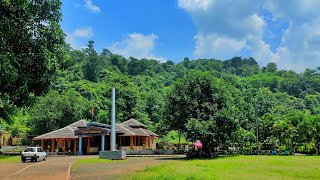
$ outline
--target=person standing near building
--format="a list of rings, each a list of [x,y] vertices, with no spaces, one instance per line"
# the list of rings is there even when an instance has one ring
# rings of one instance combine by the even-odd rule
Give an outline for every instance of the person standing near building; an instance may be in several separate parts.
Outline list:
[[[188,153],[188,144],[186,144],[185,147],[185,153]]]

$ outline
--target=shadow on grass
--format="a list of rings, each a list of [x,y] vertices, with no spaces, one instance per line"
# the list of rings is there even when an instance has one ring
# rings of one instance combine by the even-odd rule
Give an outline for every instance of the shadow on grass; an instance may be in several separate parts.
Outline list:
[[[178,161],[185,160],[212,160],[226,158],[236,157],[239,155],[221,155],[218,157],[213,157],[215,158],[207,157],[196,157],[189,159],[186,157],[164,157],[158,158],[155,160],[180,160]]]
[[[187,158],[185,157],[159,157],[154,160],[181,160],[179,161],[183,160],[187,160]]]

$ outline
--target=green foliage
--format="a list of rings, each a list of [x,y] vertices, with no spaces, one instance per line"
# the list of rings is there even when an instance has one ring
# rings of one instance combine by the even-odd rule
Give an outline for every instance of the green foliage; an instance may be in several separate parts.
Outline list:
[[[55,76],[58,68],[65,69],[69,59],[65,51],[64,34],[59,24],[62,16],[60,9],[62,4],[59,0],[28,1],[22,0],[14,1],[0,1],[1,14],[0,23],[0,57],[1,61],[0,72],[0,117],[7,121],[13,113],[15,106],[24,106],[29,104],[31,99],[35,96],[41,96],[48,88]]]
[[[267,67],[263,67],[263,71],[270,72],[274,73],[275,72],[278,70],[277,65],[276,63],[272,62],[270,63],[269,63],[265,66]]]
[[[99,75],[101,66],[99,65],[99,61],[98,56],[93,47],[94,43],[94,41],[89,41],[88,48],[86,49],[87,53],[87,59],[84,64],[83,67],[83,72],[84,78],[90,81],[94,82],[98,82],[99,78]]]
[[[186,133],[187,137],[194,141],[198,139],[204,143],[205,147],[211,149],[214,145],[218,145],[225,142],[231,135],[231,132],[235,130],[236,125],[230,115],[230,112],[227,108],[228,100],[226,90],[222,82],[215,78],[210,78],[209,74],[196,72],[187,74],[186,77],[176,84],[168,97],[167,110],[167,120],[166,124],[172,129],[178,130]]]
[[[13,92],[0,91],[0,116],[2,126],[12,134],[37,135],[60,128],[80,119],[92,119],[91,108],[94,107],[95,113],[93,119],[98,122],[110,123],[111,88],[116,87],[117,122],[122,122],[129,118],[135,118],[147,125],[149,129],[160,135],[163,141],[176,142],[193,141],[197,139],[201,140],[207,149],[217,146],[225,147],[230,146],[237,146],[244,149],[256,146],[256,132],[259,131],[258,142],[264,147],[273,147],[277,145],[292,149],[307,143],[319,153],[319,133],[320,75],[319,70],[313,70],[307,69],[301,74],[292,71],[278,70],[276,63],[270,63],[265,67],[260,68],[255,59],[237,57],[224,61],[213,59],[202,59],[192,60],[186,58],[181,62],[176,64],[171,61],[162,63],[156,60],[128,58],[115,54],[106,49],[100,54],[95,51],[93,41],[89,41],[88,48],[81,50],[73,50],[68,46],[61,45],[63,49],[53,49],[51,53],[60,52],[59,56],[52,54],[40,58],[41,62],[38,68],[47,70],[40,83],[22,74],[16,67],[11,64],[10,58],[0,63],[6,66],[5,78],[16,78],[21,76],[24,81],[26,90],[20,91],[18,86],[14,87],[21,93]],[[34,100],[34,105],[20,109],[15,108],[20,95]],[[33,87],[41,86],[39,93],[27,89],[29,85]],[[1,89],[6,82],[1,75]],[[48,95],[41,94],[49,88]],[[56,79],[52,81],[52,75],[56,75]],[[50,48],[46,44],[43,48]],[[53,24],[44,24],[45,27]],[[36,98],[37,94],[42,97]],[[28,57],[30,62],[34,61]],[[50,61],[52,66],[48,67]]]
[[[5,123],[3,124],[3,128],[9,130],[9,134],[13,137],[17,136],[21,137],[25,137],[28,133],[30,129],[28,126],[28,122],[30,121],[30,116],[25,109],[21,109],[13,115],[11,119],[12,119],[12,122],[10,123]]]
[[[30,126],[32,130],[32,134],[42,134],[68,125],[83,118],[85,114],[90,111],[90,105],[87,100],[83,98],[80,94],[73,90],[69,90],[60,94],[54,91],[49,93],[48,95],[40,98],[30,112],[30,122],[29,126]]]
[[[179,141],[179,133],[177,131],[173,130],[171,131],[169,131],[164,137],[157,139],[157,142],[162,144],[169,145],[175,145],[180,144],[178,143],[182,144],[189,143],[186,140],[185,135],[182,134],[180,138],[180,142]]]
[[[162,136],[169,142],[178,142],[201,140],[208,149],[214,146],[224,146],[237,145],[243,148],[252,148],[258,137],[259,143],[268,145],[272,144],[291,149],[307,147],[308,153],[320,153],[320,69],[307,69],[302,73],[277,69],[277,64],[272,62],[261,68],[255,59],[236,57],[224,61],[216,59],[203,59],[191,60],[187,57],[177,64],[169,60],[163,63],[152,59],[137,59],[133,57],[127,58],[104,49],[99,55],[94,48],[94,41],[89,41],[86,49],[74,50],[64,42],[65,35],[59,25],[62,17],[61,8],[62,4],[60,0],[27,1],[23,0],[0,1],[1,16],[0,21],[0,125],[14,136],[37,135],[63,127],[80,119],[92,119],[91,108],[94,107],[95,113],[93,119],[99,122],[110,123],[111,88],[116,87],[117,122],[121,122],[131,117],[137,119]],[[255,137],[258,130],[259,136]]]

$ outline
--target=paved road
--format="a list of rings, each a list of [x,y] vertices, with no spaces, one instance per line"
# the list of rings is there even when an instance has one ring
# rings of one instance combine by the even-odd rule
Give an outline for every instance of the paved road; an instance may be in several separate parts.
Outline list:
[[[116,179],[126,177],[125,179],[131,179],[127,175],[133,172],[144,170],[147,167],[161,164],[170,160],[180,160],[185,157],[177,156],[172,156],[172,158],[166,157],[130,157],[126,160],[118,160],[111,163],[80,164],[75,170],[71,172],[71,179],[80,180],[86,180],[91,179],[98,180],[103,179],[103,180],[107,179],[109,180]]]
[[[119,160],[111,163],[84,164],[78,167],[74,172],[70,172],[70,167],[76,160],[84,158],[99,158],[96,156],[69,156],[65,157],[49,157],[47,161],[37,162],[28,162],[24,163],[20,162],[12,162],[0,163],[0,180],[30,180],[40,179],[49,180],[53,179],[56,180],[64,180],[72,178],[73,179],[116,179],[122,175],[136,171],[142,170],[146,167],[160,164],[171,159],[172,158],[166,157],[131,157],[124,161]],[[178,156],[174,158],[182,158]]]
[[[69,179],[69,168],[73,162],[74,162],[79,159],[86,158],[86,156],[69,156],[67,157],[48,157],[47,161],[37,162],[38,163],[33,162],[21,163],[22,162],[16,163],[1,163],[0,166],[0,179],[10,179],[8,180],[15,179],[15,180],[42,179],[48,180],[53,179],[58,180]]]

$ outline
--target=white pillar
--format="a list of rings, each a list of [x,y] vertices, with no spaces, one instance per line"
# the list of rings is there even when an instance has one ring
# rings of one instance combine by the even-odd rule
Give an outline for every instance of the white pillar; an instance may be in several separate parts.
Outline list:
[[[102,134],[101,137],[101,150],[102,152],[106,150],[104,148],[105,146],[105,134]]]
[[[111,151],[115,151],[116,149],[116,143],[115,145],[116,139],[115,123],[115,113],[116,115],[115,110],[115,88],[112,88],[112,102],[111,117],[111,132],[110,145],[110,149]]]
[[[76,154],[81,155],[82,155],[82,135],[79,135],[78,138],[79,140],[78,153]]]

